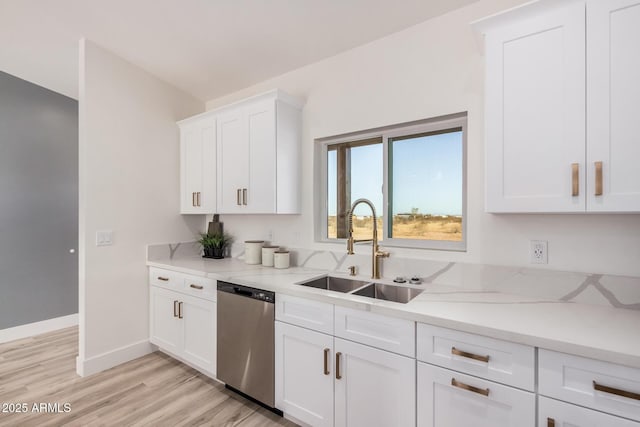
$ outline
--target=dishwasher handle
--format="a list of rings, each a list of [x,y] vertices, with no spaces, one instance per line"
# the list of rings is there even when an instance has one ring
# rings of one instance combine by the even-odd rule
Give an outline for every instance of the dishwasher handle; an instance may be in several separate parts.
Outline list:
[[[234,293],[237,294],[250,297],[253,296],[253,292],[248,290],[242,289],[236,286],[233,288]]]

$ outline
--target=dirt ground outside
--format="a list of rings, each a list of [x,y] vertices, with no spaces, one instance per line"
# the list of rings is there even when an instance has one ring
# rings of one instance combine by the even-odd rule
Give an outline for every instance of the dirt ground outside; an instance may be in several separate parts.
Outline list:
[[[458,216],[407,215],[396,215],[393,222],[392,237],[397,238],[406,238],[428,240],[462,241],[462,217]],[[372,232],[372,221],[370,217],[359,217],[353,219],[354,235],[355,239],[364,239],[371,238]],[[328,216],[328,238],[336,238],[336,216]],[[382,237],[383,218],[378,218],[379,239],[383,238]]]

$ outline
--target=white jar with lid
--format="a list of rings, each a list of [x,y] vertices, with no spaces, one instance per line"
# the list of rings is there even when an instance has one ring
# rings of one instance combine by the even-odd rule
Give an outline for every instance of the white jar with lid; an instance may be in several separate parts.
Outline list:
[[[290,255],[289,251],[283,250],[279,250],[275,252],[274,253],[274,267],[277,269],[284,269],[289,268],[290,264]]]
[[[274,253],[280,248],[277,246],[263,246],[262,249],[262,265],[266,267],[273,267],[274,265]]]
[[[252,240],[250,241],[245,241],[245,263],[252,265],[261,264],[262,260],[262,247],[265,241],[261,240]]]

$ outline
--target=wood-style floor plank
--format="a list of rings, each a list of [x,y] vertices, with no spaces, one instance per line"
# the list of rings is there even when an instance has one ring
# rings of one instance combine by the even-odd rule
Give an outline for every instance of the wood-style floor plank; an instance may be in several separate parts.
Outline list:
[[[40,427],[79,426],[230,426],[253,427],[294,426],[296,425],[226,389],[219,383],[162,353],[154,353],[84,379],[76,375],[75,359],[77,354],[78,328],[73,327],[0,345],[0,404],[27,403],[28,413],[0,413],[0,426]],[[33,405],[41,403],[59,404],[61,411],[65,402],[71,405],[70,413],[31,412]]]

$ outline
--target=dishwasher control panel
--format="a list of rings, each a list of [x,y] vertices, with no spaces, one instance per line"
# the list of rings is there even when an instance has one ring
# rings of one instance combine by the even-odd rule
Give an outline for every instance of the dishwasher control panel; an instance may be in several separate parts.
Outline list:
[[[262,301],[269,303],[275,303],[275,293],[270,291],[263,290],[246,286],[222,281],[217,281],[217,288],[219,292],[224,292],[234,294],[245,297]]]

